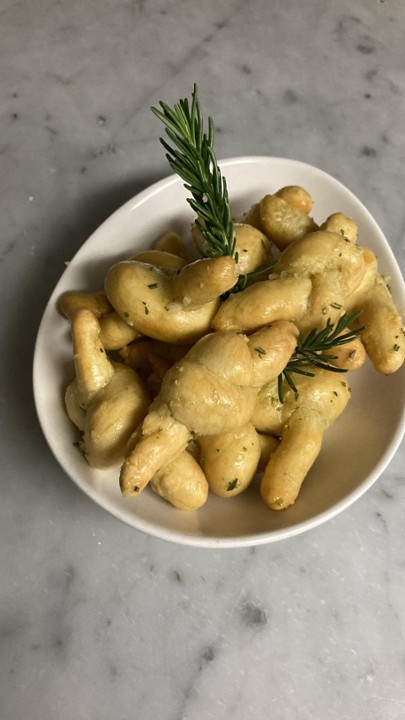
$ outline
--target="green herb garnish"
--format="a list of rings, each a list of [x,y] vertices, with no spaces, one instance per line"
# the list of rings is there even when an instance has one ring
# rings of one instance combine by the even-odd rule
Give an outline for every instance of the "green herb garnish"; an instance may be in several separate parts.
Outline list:
[[[334,324],[329,318],[324,329],[320,330],[313,329],[304,337],[301,333],[298,339],[296,350],[282,372],[278,377],[278,394],[280,402],[284,402],[283,379],[297,396],[298,392],[292,377],[293,373],[314,377],[314,373],[307,368],[316,367],[335,372],[347,372],[346,368],[338,368],[330,363],[338,356],[331,354],[334,347],[349,343],[353,340],[363,331],[364,327],[349,329],[347,333],[342,334],[344,330],[354,323],[362,312],[358,311],[350,315],[346,313]]]
[[[226,180],[222,177],[214,151],[214,125],[211,117],[208,118],[208,127],[206,132],[196,86],[194,84],[191,107],[187,99],[181,99],[171,108],[164,101],[159,101],[160,109],[152,106],[151,111],[166,125],[166,133],[174,148],[164,138],[159,139],[167,152],[166,156],[172,170],[184,180],[184,186],[192,195],[187,200],[197,215],[196,223],[205,240],[204,250],[200,251],[206,258],[225,255],[233,256],[235,251],[235,240]]]
[[[240,274],[237,285],[232,289],[232,292],[237,292],[243,290],[246,286],[250,279],[256,276],[261,275],[271,270],[277,262],[275,259],[266,265],[260,266],[254,270],[244,274]]]
[[[204,128],[204,122],[196,84],[193,89],[191,105],[187,99],[181,99],[171,107],[163,101],[159,102],[160,109],[152,106],[151,111],[164,123],[166,133],[172,145],[163,138],[159,139],[167,152],[166,157],[172,170],[183,179],[185,188],[192,194],[187,200],[197,215],[196,224],[204,239],[203,247],[198,247],[201,257],[232,256],[238,263],[238,254],[235,250],[236,242],[226,180],[219,169],[214,149],[214,125],[211,116],[207,120],[207,132]],[[273,261],[250,272],[240,275],[236,284],[225,296],[244,289],[251,278],[272,269],[275,263]]]

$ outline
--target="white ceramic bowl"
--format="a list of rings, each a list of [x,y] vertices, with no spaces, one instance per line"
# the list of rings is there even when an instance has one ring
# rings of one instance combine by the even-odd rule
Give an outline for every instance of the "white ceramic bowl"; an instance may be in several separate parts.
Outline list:
[[[405,424],[405,367],[388,378],[375,372],[369,363],[356,373],[351,374],[352,399],[342,416],[326,434],[321,454],[306,479],[296,504],[287,510],[278,512],[268,510],[261,501],[256,486],[229,500],[212,496],[200,511],[189,513],[175,509],[147,488],[139,497],[123,499],[118,486],[118,469],[99,471],[89,467],[73,443],[74,432],[65,412],[63,400],[64,388],[73,375],[72,352],[68,323],[57,313],[57,299],[66,290],[100,290],[103,286],[104,273],[112,263],[150,245],[160,233],[170,229],[188,233],[193,214],[186,202],[187,195],[179,178],[172,176],[155,184],[132,199],[117,211],[90,237],[67,267],[49,300],[38,333],[34,361],[34,391],[39,421],[52,452],[68,476],[89,496],[107,511],[140,531],[174,542],[203,547],[235,547],[266,543],[289,537],[321,524],[346,508],[358,498],[376,481],[391,460],[402,438]],[[368,246],[378,255],[380,271],[391,278],[390,283],[397,306],[403,313],[405,306],[405,290],[400,271],[384,235],[367,210],[347,188],[326,173],[304,163],[286,159],[266,157],[243,157],[222,161],[220,165],[228,184],[233,212],[238,215],[267,193],[289,184],[305,186],[314,198],[314,219],[320,223],[332,212],[341,211],[354,218],[359,225],[360,243]]]

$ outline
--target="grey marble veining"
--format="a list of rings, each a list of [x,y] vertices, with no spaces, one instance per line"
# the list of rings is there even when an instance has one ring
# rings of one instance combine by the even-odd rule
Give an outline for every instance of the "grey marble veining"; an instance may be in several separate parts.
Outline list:
[[[0,288],[2,308],[1,417],[2,495],[0,533],[0,720],[211,720],[310,720],[402,720],[405,716],[405,496],[403,443],[378,482],[352,507],[327,524],[288,541],[250,549],[209,551],[177,546],[148,537],[115,520],[83,495],[58,467],[44,441],[35,416],[31,386],[32,353],[38,324],[48,297],[68,261],[95,228],[124,201],[169,172],[157,139],[161,129],[148,108],[162,99],[171,102],[190,94],[194,81],[217,127],[217,156],[282,155],[317,165],[342,181],[367,205],[387,236],[402,268],[404,264],[405,73],[404,54],[405,8],[401,0],[314,0],[195,2],[184,0],[18,1],[4,0],[0,9],[0,67],[2,91]]]

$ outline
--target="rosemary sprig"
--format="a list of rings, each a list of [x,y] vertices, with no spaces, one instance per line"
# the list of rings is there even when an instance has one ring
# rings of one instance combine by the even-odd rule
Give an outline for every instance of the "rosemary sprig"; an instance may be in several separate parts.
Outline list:
[[[194,84],[191,107],[187,99],[181,99],[171,108],[164,101],[159,101],[160,109],[152,106],[151,111],[165,124],[165,131],[174,148],[162,137],[160,141],[167,152],[166,156],[172,170],[184,180],[184,185],[191,195],[187,200],[197,215],[196,223],[206,242],[204,250],[200,251],[203,256],[210,257],[224,255],[233,256],[235,251],[235,240],[226,180],[221,174],[214,151],[214,125],[211,117],[208,118],[208,130],[204,131],[204,123],[196,84]]]
[[[181,99],[171,107],[163,101],[159,102],[160,109],[156,107],[151,107],[152,112],[164,123],[166,134],[172,145],[163,138],[159,139],[166,151],[166,157],[172,170],[182,178],[184,186],[191,196],[186,199],[197,215],[196,224],[205,241],[204,247],[199,249],[202,257],[233,256],[238,263],[238,252],[234,250],[236,243],[226,180],[221,174],[214,151],[214,126],[212,118],[208,116],[208,130],[204,130],[204,121],[195,83],[192,94],[191,107],[187,98]],[[314,372],[307,368],[316,367],[335,372],[346,372],[346,369],[336,367],[330,363],[338,356],[329,353],[336,347],[352,341],[364,328],[349,329],[344,335],[343,332],[359,317],[360,311],[351,315],[345,314],[334,325],[329,318],[323,330],[312,329],[305,338],[300,334],[295,352],[278,378],[278,394],[280,402],[284,401],[283,384],[284,380],[297,396],[298,392],[292,377],[294,373],[314,377]],[[251,277],[272,269],[276,261],[240,276],[238,281],[230,292],[238,292],[245,288]]]
[[[330,354],[334,347],[349,343],[353,340],[363,331],[364,327],[349,329],[344,333],[357,319],[361,313],[361,310],[350,315],[345,313],[334,325],[329,317],[324,328],[319,331],[312,329],[305,337],[300,333],[296,349],[283,371],[278,375],[278,397],[282,404],[284,400],[283,379],[297,396],[298,392],[292,377],[293,373],[314,377],[314,373],[305,368],[316,367],[335,372],[347,372],[346,368],[339,368],[331,364],[332,360],[336,359],[336,355]]]

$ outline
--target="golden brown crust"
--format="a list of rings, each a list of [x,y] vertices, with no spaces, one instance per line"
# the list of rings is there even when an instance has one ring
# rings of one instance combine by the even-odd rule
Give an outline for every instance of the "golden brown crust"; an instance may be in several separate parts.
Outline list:
[[[187,450],[180,453],[170,462],[155,473],[150,482],[152,489],[161,497],[178,509],[188,511],[194,511],[202,507],[207,500],[209,488],[207,480],[203,471],[199,464]]]
[[[167,252],[177,256],[187,262],[188,258],[188,254],[187,247],[182,237],[176,231],[168,231],[158,238],[154,245],[155,249]]]
[[[71,314],[71,330],[73,345],[73,352],[79,401],[82,407],[87,407],[95,394],[109,383],[114,373],[114,369],[100,340],[100,327],[97,317],[90,310],[82,308]]]
[[[297,207],[291,204],[282,197],[275,195],[267,195],[260,201],[260,220],[263,231],[274,243],[280,250],[283,250],[296,240],[302,237],[308,233],[318,229],[316,224],[311,217]]]
[[[212,301],[233,288],[238,279],[236,264],[234,258],[229,256],[221,256],[213,258],[204,258],[184,266],[179,273],[174,276],[171,281],[173,289],[173,301],[179,303],[183,309],[189,310],[197,308]]]
[[[185,450],[191,437],[190,432],[187,427],[174,419],[167,410],[163,408],[162,412],[150,410],[145,419],[142,434],[134,449],[127,455],[121,468],[119,482],[123,496],[135,495],[141,492],[156,473],[170,462],[180,453]]]
[[[142,333],[138,331],[135,327],[132,327],[126,322],[114,311],[113,311],[100,318],[100,339],[103,345],[106,350],[119,350],[130,343],[143,337]]]
[[[238,274],[242,275],[257,270],[259,267],[268,265],[272,259],[272,243],[262,231],[246,223],[234,223],[235,243],[235,251],[238,257]]]
[[[81,446],[89,464],[95,467],[104,467],[122,464],[128,441],[134,429],[144,417],[149,407],[150,397],[143,382],[135,371],[121,363],[112,362],[108,357],[100,340],[100,327],[98,319],[91,311],[80,308],[71,318],[76,377],[66,390],[65,401],[68,416],[83,434]]]
[[[83,439],[83,448],[87,460],[91,466],[101,468],[121,464],[124,458],[128,441],[133,431],[143,419],[148,410],[150,402],[150,396],[144,384],[136,373],[130,368],[119,363],[114,363],[114,374],[107,386],[103,389],[87,409]]]
[[[325,431],[331,426],[344,410],[350,398],[350,390],[347,379],[339,373],[313,368],[314,377],[296,375],[294,381],[298,392],[297,396],[290,388],[286,387],[284,403],[279,402],[277,383],[273,381],[262,388],[258,395],[253,420],[257,430],[266,433],[278,435],[281,439],[275,451],[271,455],[261,480],[261,496],[265,503],[272,509],[278,510],[287,508],[295,502],[303,482],[320,451]]]
[[[107,294],[113,306],[122,319],[142,333],[156,339],[177,344],[193,343],[208,331],[212,319],[220,303],[219,297],[195,309],[184,308],[175,298],[171,279],[163,270],[147,263],[136,261],[123,261],[111,267],[106,275],[105,284]]]
[[[352,243],[356,243],[358,239],[358,227],[355,221],[351,218],[342,213],[338,212],[332,214],[324,221],[320,227],[321,230],[332,232],[342,235],[342,237]]]
[[[186,261],[177,255],[162,249],[152,248],[137,253],[130,258],[130,260],[136,260],[139,262],[147,263],[164,270],[174,273],[182,268],[186,265]]]
[[[368,248],[361,248],[366,265],[367,270],[362,282],[348,301],[348,308],[350,312],[361,311],[356,325],[364,327],[361,337],[362,341],[375,369],[383,374],[391,374],[397,371],[403,364],[405,360],[405,339],[403,321],[396,307],[386,281],[378,272],[377,258]]]
[[[69,318],[71,314],[80,309],[89,309],[95,316],[99,318],[112,311],[112,307],[105,293],[106,292],[99,292],[91,293],[75,291],[69,291],[64,293],[63,293],[58,302],[58,309],[65,317]]]
[[[279,322],[249,338],[236,333],[211,333],[196,343],[187,354],[168,370],[163,378],[161,389],[142,425],[142,436],[126,459],[121,474],[121,487],[125,495],[140,492],[160,468],[185,448],[185,444],[192,435],[216,435],[226,432],[237,432],[251,420],[259,387],[263,382],[276,376],[289,359],[296,345],[297,330],[292,323]],[[268,358],[262,356],[268,353]]]
[[[204,435],[199,438],[199,442],[201,449],[201,464],[207,479],[210,491],[215,494],[228,499],[243,492],[252,482],[256,474],[261,452],[260,440],[252,423],[248,422],[247,424],[232,432],[227,432],[209,436]]]
[[[262,476],[260,484],[260,492],[262,500],[271,510],[279,510],[288,508],[295,502],[303,481],[316,459],[321,449],[323,436],[323,428],[318,422],[317,417],[297,411],[289,420],[283,429],[282,438],[280,443],[275,451],[271,456]]]
[[[289,319],[294,321],[303,332],[316,327],[323,327],[328,317],[333,324],[344,312],[350,298],[361,283],[366,273],[366,265],[362,249],[354,244],[346,242],[339,234],[322,231],[317,231],[297,240],[282,252],[269,280],[256,283],[240,293],[232,295],[221,305],[211,325],[217,330],[231,330],[250,331],[267,324],[277,319]]]
[[[275,277],[270,280],[260,281],[251,285],[241,292],[229,296],[220,306],[211,323],[212,328],[217,331],[250,332],[278,320],[294,320],[302,318],[306,312],[312,287],[312,283],[310,277]]]
[[[276,196],[281,198],[287,202],[291,206],[308,215],[311,211],[313,206],[313,199],[309,192],[303,187],[295,185],[289,185],[281,188],[275,193]]]

